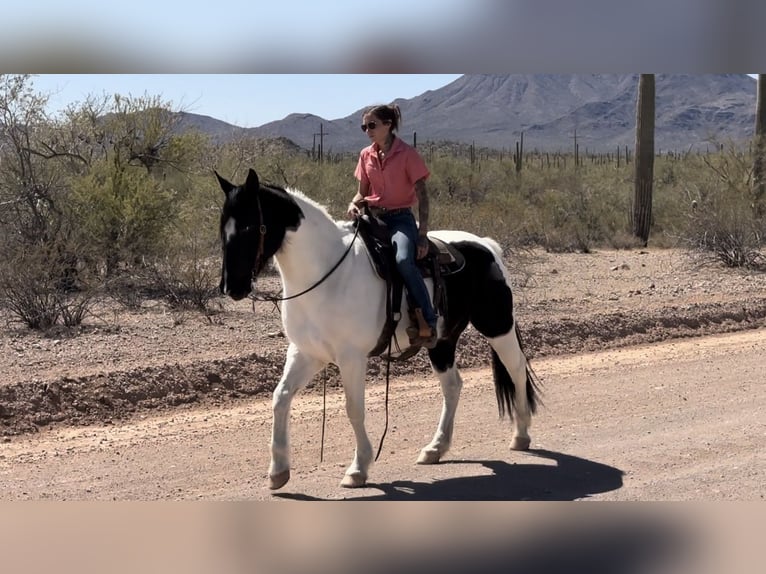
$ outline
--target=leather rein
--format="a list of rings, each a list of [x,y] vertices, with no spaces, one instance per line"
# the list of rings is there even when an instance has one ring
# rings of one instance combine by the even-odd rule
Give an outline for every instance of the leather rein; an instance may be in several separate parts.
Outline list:
[[[357,224],[353,237],[351,241],[343,254],[337,262],[318,280],[314,284],[300,292],[286,297],[266,296],[262,297],[254,296],[250,298],[265,301],[276,302],[285,301],[299,297],[311,291],[320,285],[340,266],[351,250],[359,232],[359,225]],[[262,223],[259,230],[259,243],[254,268],[254,272],[260,268],[262,258],[264,252],[265,238],[267,231],[266,225]],[[260,203],[260,197],[257,202],[259,213],[262,219],[262,211]]]

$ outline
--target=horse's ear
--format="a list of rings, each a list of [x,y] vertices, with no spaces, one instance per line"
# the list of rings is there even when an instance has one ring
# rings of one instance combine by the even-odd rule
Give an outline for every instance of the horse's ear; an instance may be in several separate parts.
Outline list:
[[[219,175],[215,169],[214,173],[222,189],[227,196],[235,186],[225,179]]]
[[[250,189],[252,191],[258,191],[260,187],[259,179],[256,172],[250,167],[248,174],[245,185],[246,189]]]

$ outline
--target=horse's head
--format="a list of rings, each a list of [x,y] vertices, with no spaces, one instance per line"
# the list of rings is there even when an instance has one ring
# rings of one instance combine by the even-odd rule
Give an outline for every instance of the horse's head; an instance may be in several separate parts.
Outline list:
[[[223,252],[222,272],[220,291],[239,301],[252,291],[252,283],[264,268],[267,262],[281,247],[287,231],[297,229],[303,214],[295,202],[285,190],[271,186],[262,186],[255,171],[250,168],[245,184],[234,185],[214,172],[225,195],[220,222],[220,233]]]

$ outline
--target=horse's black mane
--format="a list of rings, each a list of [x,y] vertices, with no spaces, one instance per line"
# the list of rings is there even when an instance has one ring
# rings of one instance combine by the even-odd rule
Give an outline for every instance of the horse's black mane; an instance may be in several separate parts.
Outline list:
[[[281,192],[287,195],[289,195],[289,194],[285,187],[279,185],[274,183],[268,182],[263,182],[262,181],[261,186],[262,187],[275,191]]]

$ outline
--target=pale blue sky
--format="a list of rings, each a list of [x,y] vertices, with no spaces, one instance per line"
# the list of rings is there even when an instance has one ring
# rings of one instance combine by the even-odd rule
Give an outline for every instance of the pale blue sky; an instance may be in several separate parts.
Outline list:
[[[33,76],[32,83],[36,91],[50,94],[49,108],[54,113],[65,108],[68,104],[84,100],[89,95],[116,94],[138,96],[148,95],[160,97],[177,109],[213,117],[241,127],[256,127],[268,122],[282,119],[290,113],[311,113],[329,120],[345,117],[363,107],[379,103],[387,103],[397,98],[411,98],[429,90],[441,88],[461,76],[457,74],[362,75],[280,74],[261,75],[233,74],[155,74],[49,74]]]
[[[180,2],[153,0],[133,0],[127,3],[90,0],[34,0],[30,2],[8,2],[3,6],[2,29],[11,34],[35,32],[35,41],[45,41],[44,32],[66,33],[68,29],[92,34],[119,43],[121,38],[135,43],[124,47],[135,50],[153,49],[160,58],[163,50],[176,51],[180,45],[198,49],[197,55],[203,56],[203,47],[213,52],[227,52],[227,46],[247,45],[266,48],[273,43],[281,44],[275,50],[291,44],[331,43],[339,33],[355,38],[370,38],[371,26],[394,30],[425,22],[437,27],[469,18],[476,10],[476,0],[388,0],[382,5],[363,4],[355,0],[334,0],[327,2],[312,0],[280,0],[272,2],[245,0],[187,0]]]
[[[500,0],[389,0],[379,5],[364,4],[354,0],[279,0],[272,2],[233,0],[166,2],[159,0],[133,0],[127,3],[86,0],[34,0],[30,2],[11,2],[4,6],[0,20],[0,62],[31,64],[34,70],[58,71],[68,62],[79,69],[105,65],[104,71],[171,72],[228,72],[379,71],[370,68],[394,65],[401,67],[397,51],[398,44],[425,49],[425,40],[449,37],[482,21],[482,7]]]
[[[268,2],[247,0],[185,1],[139,0],[112,2],[89,0],[5,1],[0,19],[0,70],[5,72],[210,73],[382,73],[437,73],[474,72],[538,73],[654,71],[688,73],[744,71],[762,69],[764,52],[759,27],[766,17],[766,3],[749,0],[706,1],[694,0],[643,0],[637,3],[608,0],[395,0],[374,4],[348,0],[279,0]]]

